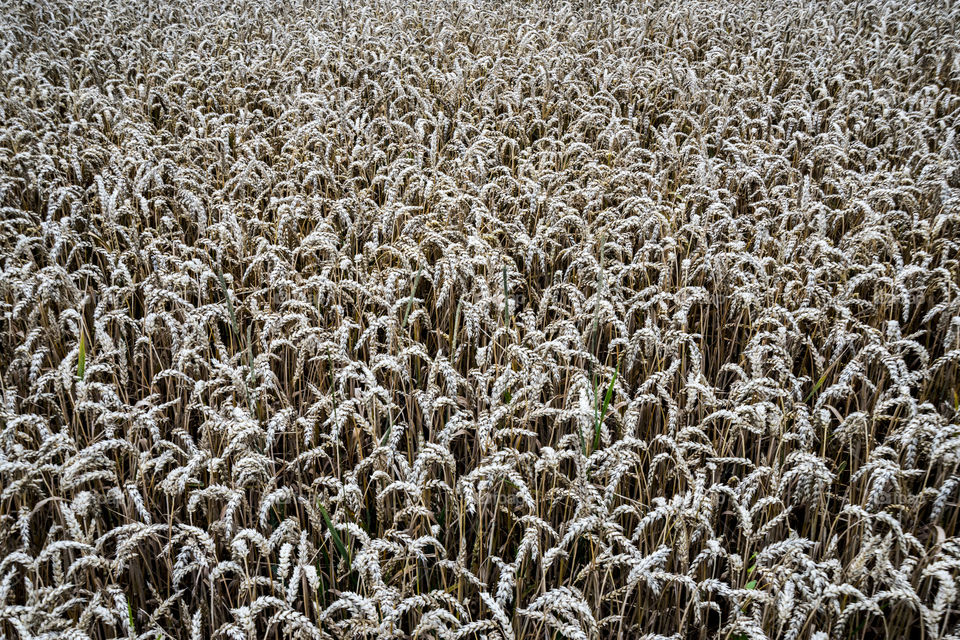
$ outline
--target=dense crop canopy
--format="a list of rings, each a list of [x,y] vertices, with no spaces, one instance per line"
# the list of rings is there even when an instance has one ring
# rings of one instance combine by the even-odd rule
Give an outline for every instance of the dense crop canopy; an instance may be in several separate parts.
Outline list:
[[[0,638],[180,638],[695,639],[960,637],[960,7],[949,1],[643,1],[279,0],[0,0]]]

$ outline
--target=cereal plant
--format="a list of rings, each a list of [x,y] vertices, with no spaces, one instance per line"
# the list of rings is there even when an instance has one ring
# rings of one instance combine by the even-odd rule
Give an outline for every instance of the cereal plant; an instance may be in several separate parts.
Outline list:
[[[237,639],[847,640],[960,637],[960,4],[947,0],[610,0],[114,0],[0,0],[0,638]]]

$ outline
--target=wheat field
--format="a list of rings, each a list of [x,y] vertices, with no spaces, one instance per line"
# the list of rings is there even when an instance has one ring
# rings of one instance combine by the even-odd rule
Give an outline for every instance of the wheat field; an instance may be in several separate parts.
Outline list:
[[[909,0],[812,1],[294,0],[0,0],[0,637],[14,639],[518,639],[567,640],[960,638],[960,4]]]

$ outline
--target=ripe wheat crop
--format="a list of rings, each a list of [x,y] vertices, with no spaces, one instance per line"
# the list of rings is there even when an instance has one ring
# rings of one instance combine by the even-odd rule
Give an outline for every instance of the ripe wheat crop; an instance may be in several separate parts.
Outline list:
[[[0,637],[14,639],[494,639],[596,640],[960,638],[960,4],[945,0],[800,1],[306,0],[0,0]]]

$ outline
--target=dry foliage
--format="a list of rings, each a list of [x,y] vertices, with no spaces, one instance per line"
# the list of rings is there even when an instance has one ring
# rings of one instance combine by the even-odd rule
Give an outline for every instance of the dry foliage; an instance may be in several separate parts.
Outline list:
[[[608,2],[315,1],[1,0],[0,13],[0,636],[7,638],[727,638],[959,637],[960,631],[960,272],[960,9],[935,1]]]

